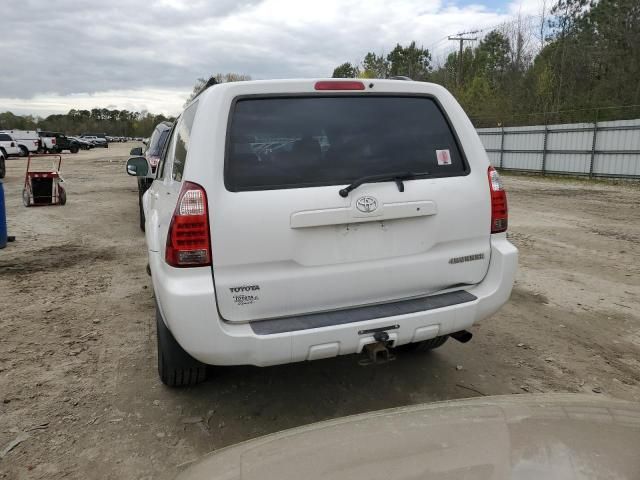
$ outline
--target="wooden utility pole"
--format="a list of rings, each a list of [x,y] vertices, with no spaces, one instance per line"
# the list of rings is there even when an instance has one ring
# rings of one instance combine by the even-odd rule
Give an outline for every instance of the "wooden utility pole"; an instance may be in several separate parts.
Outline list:
[[[459,41],[459,47],[458,70],[457,83],[460,87],[462,83],[463,63],[463,43],[466,41],[473,41],[477,40],[477,37],[466,37],[463,35],[469,35],[474,34],[479,32],[479,30],[474,30],[476,31],[463,32],[454,36],[448,36],[448,40]]]

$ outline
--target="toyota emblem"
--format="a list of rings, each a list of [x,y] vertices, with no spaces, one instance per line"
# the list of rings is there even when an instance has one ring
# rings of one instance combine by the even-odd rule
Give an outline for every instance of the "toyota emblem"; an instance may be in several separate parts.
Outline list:
[[[360,211],[364,213],[368,213],[372,212],[376,210],[378,206],[377,200],[373,197],[368,196],[364,196],[357,199],[356,204],[356,208]]]

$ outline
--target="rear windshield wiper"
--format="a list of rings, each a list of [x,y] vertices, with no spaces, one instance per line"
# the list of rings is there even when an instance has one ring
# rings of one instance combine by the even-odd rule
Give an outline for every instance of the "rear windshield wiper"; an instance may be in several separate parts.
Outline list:
[[[344,198],[348,197],[349,192],[353,191],[361,185],[365,183],[384,181],[395,181],[399,191],[404,193],[404,186],[403,181],[428,175],[428,172],[423,172],[419,174],[411,172],[398,172],[396,173],[390,173],[377,175],[365,176],[358,178],[349,185],[339,191],[339,195]]]

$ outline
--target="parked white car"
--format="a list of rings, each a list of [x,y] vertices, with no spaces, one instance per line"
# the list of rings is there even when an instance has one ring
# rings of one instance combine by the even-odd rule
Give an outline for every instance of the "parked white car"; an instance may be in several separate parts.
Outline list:
[[[16,141],[11,134],[5,133],[0,132],[0,150],[4,155],[5,158],[11,156],[17,156],[21,154],[21,151]]]
[[[40,147],[40,138],[37,131],[21,130],[2,130],[0,133],[6,133],[12,136],[19,147],[21,156],[27,156],[31,153],[36,153]]]
[[[206,379],[206,365],[270,365],[325,358],[368,351],[371,357],[408,344],[423,351],[440,346],[451,336],[465,342],[471,337],[466,329],[495,313],[510,297],[517,265],[517,250],[507,239],[507,196],[467,115],[448,91],[434,84],[395,80],[279,80],[227,83],[208,88],[189,105],[176,122],[158,167],[157,177],[143,198],[149,261],[157,307],[159,377],[169,386],[191,385]],[[149,165],[142,156],[127,161],[128,174],[146,176]]]

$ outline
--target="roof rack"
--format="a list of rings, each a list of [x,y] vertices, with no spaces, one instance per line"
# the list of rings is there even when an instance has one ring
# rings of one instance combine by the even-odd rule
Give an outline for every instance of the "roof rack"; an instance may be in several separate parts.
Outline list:
[[[194,101],[197,98],[205,91],[209,88],[219,83],[214,76],[211,76],[196,95],[192,98],[190,103]]]

